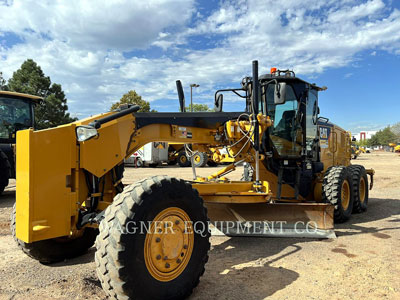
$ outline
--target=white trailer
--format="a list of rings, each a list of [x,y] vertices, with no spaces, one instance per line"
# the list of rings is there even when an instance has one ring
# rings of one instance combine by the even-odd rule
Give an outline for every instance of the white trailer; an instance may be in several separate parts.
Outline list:
[[[168,143],[164,142],[152,142],[147,144],[134,153],[132,156],[125,160],[125,166],[134,166],[139,167],[146,166],[155,167],[163,162],[168,163]]]

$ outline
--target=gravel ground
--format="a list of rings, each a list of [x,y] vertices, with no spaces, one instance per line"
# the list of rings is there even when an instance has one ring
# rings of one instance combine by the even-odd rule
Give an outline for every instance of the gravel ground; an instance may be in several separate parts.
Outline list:
[[[376,170],[374,189],[370,193],[369,209],[366,213],[354,215],[350,221],[336,226],[336,239],[320,240],[293,238],[241,238],[211,237],[212,247],[205,274],[190,299],[379,299],[400,299],[400,241],[400,158],[398,154],[377,152],[369,154],[363,154],[354,162]],[[94,248],[81,257],[52,265],[43,265],[27,257],[16,246],[10,234],[9,225],[9,217],[15,198],[15,181],[13,181],[0,198],[0,299],[106,299],[95,273]],[[139,169],[129,168],[126,172],[125,182],[129,183],[147,176],[162,174],[191,179],[191,168],[158,167]],[[243,170],[239,169],[228,177],[238,180]],[[216,168],[204,168],[198,171],[199,175],[205,175]]]

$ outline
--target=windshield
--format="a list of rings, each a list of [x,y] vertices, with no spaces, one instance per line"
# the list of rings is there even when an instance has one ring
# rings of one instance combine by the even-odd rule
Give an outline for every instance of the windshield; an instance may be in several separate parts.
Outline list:
[[[273,122],[273,126],[271,127],[270,134],[271,139],[279,155],[284,156],[296,156],[300,155],[301,149],[301,132],[299,132],[296,121],[298,106],[298,102],[293,88],[289,85],[286,86],[285,103],[276,105],[274,102],[274,94],[275,84],[269,84],[266,88],[264,101],[267,103],[267,113]]]
[[[15,139],[15,133],[17,130],[26,129],[32,127],[31,106],[29,100],[20,99],[16,98],[0,97],[0,139]]]

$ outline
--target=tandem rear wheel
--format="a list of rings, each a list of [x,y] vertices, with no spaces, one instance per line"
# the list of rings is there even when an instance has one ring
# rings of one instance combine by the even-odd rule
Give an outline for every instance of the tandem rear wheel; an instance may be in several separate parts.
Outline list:
[[[103,288],[111,299],[183,299],[189,296],[197,285],[204,272],[210,246],[209,237],[207,211],[203,205],[203,201],[196,190],[183,180],[162,176],[155,176],[126,187],[122,193],[116,196],[112,204],[106,209],[105,216],[100,225],[100,233],[96,241],[97,251],[95,255],[97,273]],[[195,224],[202,224],[197,231]]]
[[[333,166],[328,168],[324,176],[322,188],[322,198],[325,203],[331,203],[334,207],[334,221],[337,223],[342,223],[348,220],[351,216],[352,210],[353,210],[354,196],[352,185],[352,180],[351,175],[347,167],[343,166]]]

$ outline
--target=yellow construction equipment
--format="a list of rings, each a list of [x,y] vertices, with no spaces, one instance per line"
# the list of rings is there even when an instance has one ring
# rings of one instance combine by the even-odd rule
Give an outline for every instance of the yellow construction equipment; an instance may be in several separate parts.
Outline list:
[[[352,143],[351,148],[352,159],[357,159],[357,158],[361,153],[365,153],[366,152],[364,148],[358,146],[358,145],[353,144]]]
[[[107,295],[113,299],[178,299],[187,297],[198,283],[208,259],[210,229],[209,218],[215,228],[229,234],[246,235],[283,234],[296,235],[299,223],[302,231],[323,238],[332,233],[334,220],[339,223],[347,220],[353,212],[361,212],[367,209],[369,187],[367,173],[372,178],[374,172],[358,165],[351,165],[351,136],[344,130],[319,116],[318,92],[325,89],[301,80],[291,71],[275,70],[269,74],[258,77],[258,62],[253,61],[253,76],[244,78],[240,88],[220,90],[215,93],[215,112],[189,113],[137,113],[139,106],[127,107],[48,130],[25,130],[17,132],[17,200],[11,224],[15,238],[22,250],[35,259],[48,263],[79,255],[88,249],[96,241],[95,258],[98,276]],[[187,181],[166,176],[155,176],[124,187],[121,182],[123,175],[123,161],[143,145],[155,141],[191,144],[191,151],[205,152],[210,148],[227,148],[235,162],[206,177],[198,177],[193,166],[193,180]],[[244,99],[245,109],[240,112],[222,112],[223,93],[232,92]],[[244,181],[232,181],[225,177],[241,163],[245,163]],[[176,81],[182,112],[185,104],[181,82]],[[271,224],[278,224],[275,231],[270,232]]]

